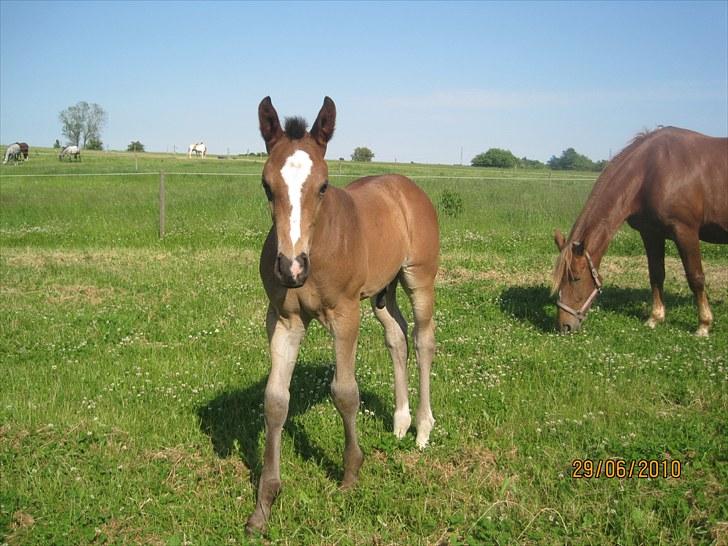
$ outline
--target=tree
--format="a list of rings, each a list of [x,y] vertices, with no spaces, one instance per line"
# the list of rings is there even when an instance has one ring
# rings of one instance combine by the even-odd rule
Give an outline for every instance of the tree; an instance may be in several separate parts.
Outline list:
[[[59,113],[59,117],[62,127],[62,132],[67,138],[71,144],[87,148],[87,142],[91,139],[100,143],[101,141],[101,131],[107,120],[107,114],[101,106],[95,103],[89,104],[83,100],[75,105],[67,108]]]
[[[365,147],[357,147],[351,155],[351,159],[354,161],[369,162],[374,158],[374,154],[369,148]]]
[[[57,139],[56,139],[53,145],[53,148],[56,149],[60,149],[61,147],[60,141]]]
[[[127,146],[127,151],[132,152],[143,152],[145,151],[144,146],[140,141],[133,141]]]
[[[519,161],[521,168],[532,168],[536,169],[536,168],[540,169],[545,167],[545,164],[538,160],[529,159],[524,156]]]
[[[562,152],[560,157],[553,156],[548,160],[548,165],[551,169],[558,170],[578,170],[601,171],[606,164],[606,161],[602,160],[595,163],[590,158],[578,153],[572,148],[568,148]]]
[[[519,160],[508,150],[496,148],[491,148],[487,151],[477,155],[471,160],[471,165],[478,167],[489,167],[512,168],[519,164]]]

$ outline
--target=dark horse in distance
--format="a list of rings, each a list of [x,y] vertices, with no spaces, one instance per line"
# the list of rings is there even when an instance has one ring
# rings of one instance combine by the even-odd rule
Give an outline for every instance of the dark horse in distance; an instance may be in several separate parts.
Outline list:
[[[558,291],[558,325],[563,333],[578,330],[601,287],[601,279],[598,270],[602,258],[613,236],[625,220],[640,233],[646,250],[653,301],[651,314],[646,324],[653,328],[666,317],[663,299],[665,240],[670,239],[676,243],[690,288],[695,296],[698,309],[699,325],[695,335],[707,337],[713,318],[706,293],[699,241],[721,244],[728,244],[728,138],[717,138],[675,127],[665,127],[639,135],[609,163],[597,180],[584,207],[566,239],[556,230],[555,241],[560,251],[553,274],[553,292]]]

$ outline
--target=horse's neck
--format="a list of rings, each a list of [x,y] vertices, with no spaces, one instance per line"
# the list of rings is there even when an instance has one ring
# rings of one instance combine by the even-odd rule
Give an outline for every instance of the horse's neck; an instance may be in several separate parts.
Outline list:
[[[569,236],[570,241],[582,241],[597,267],[615,234],[626,219],[637,211],[638,203],[638,195],[643,178],[643,173],[633,168],[625,168],[621,165],[610,165],[600,176],[594,186],[586,203]]]

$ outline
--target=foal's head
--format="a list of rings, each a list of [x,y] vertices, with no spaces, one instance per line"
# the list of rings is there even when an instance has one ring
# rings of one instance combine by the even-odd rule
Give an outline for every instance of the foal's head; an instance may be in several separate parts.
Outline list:
[[[583,242],[566,242],[560,231],[556,230],[554,239],[560,254],[557,260],[553,275],[552,293],[558,292],[557,313],[557,324],[559,329],[563,334],[578,331],[596,296],[601,290],[601,280],[589,254],[585,249]]]
[[[269,202],[278,244],[274,273],[279,282],[286,287],[294,288],[302,286],[307,279],[309,268],[310,236],[329,184],[327,164],[324,159],[327,145],[334,132],[336,112],[334,102],[327,96],[310,132],[306,131],[306,122],[300,118],[287,118],[285,128],[281,127],[277,113],[269,97],[265,97],[259,105],[259,118],[260,128],[269,156],[263,170],[262,184]]]

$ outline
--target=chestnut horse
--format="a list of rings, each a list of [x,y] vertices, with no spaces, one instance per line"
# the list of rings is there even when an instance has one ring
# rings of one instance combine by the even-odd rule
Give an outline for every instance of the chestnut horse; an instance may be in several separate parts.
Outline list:
[[[434,326],[434,288],[439,256],[439,230],[435,209],[426,194],[408,178],[396,175],[369,176],[355,181],[342,189],[329,185],[325,151],[334,132],[336,112],[334,102],[327,97],[309,133],[302,118],[287,119],[283,129],[269,96],[258,105],[260,130],[269,155],[263,170],[262,184],[269,202],[273,224],[264,244],[260,260],[260,275],[269,300],[266,322],[272,365],[265,391],[264,406],[266,433],[263,467],[259,483],[256,509],[246,522],[248,531],[264,531],[274,501],[281,487],[280,472],[281,431],[289,410],[289,386],[301,342],[310,321],[316,318],[333,336],[336,361],[331,390],[333,401],[344,422],[343,489],[355,484],[364,457],[357,440],[356,421],[360,400],[355,374],[355,355],[360,323],[360,300],[369,298],[375,315],[384,328],[385,342],[394,363],[394,434],[402,439],[411,424],[407,385],[407,325],[396,303],[396,286],[401,283],[412,304],[414,319],[414,343],[419,373],[419,403],[416,415],[417,445],[425,448],[434,422],[430,404],[430,370],[435,348]]]
[[[651,314],[646,323],[652,329],[666,317],[663,299],[665,240],[670,238],[676,243],[689,285],[695,296],[698,308],[699,324],[696,335],[707,337],[713,318],[705,291],[705,280],[701,260],[700,241],[722,244],[728,243],[728,138],[716,138],[676,127],[665,127],[639,135],[611,161],[597,180],[587,201],[567,239],[556,229],[555,241],[560,251],[553,274],[553,292],[559,291],[558,310],[558,324],[562,332],[577,331],[602,285],[598,269],[609,243],[624,220],[640,233],[646,250],[653,301]]]

